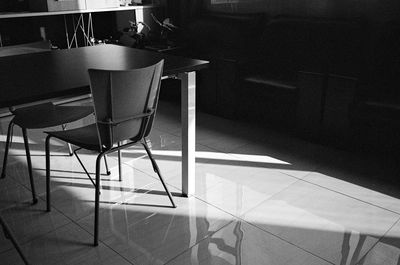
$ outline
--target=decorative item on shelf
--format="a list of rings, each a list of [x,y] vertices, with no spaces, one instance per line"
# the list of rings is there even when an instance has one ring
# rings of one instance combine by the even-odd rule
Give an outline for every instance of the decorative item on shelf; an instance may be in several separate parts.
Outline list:
[[[132,6],[134,1],[130,0],[119,0],[120,7],[121,6]]]
[[[144,48],[148,41],[148,39],[147,35],[150,33],[151,29],[147,24],[143,22],[139,22],[129,21],[130,26],[128,28],[124,28],[121,36],[119,40],[120,44],[131,47],[138,48]]]
[[[89,9],[93,9],[110,8],[115,8],[120,6],[120,0],[86,0],[86,8]],[[70,1],[72,0],[67,0]],[[57,0],[59,1],[61,0]]]
[[[172,36],[174,32],[179,28],[174,25],[173,25],[169,17],[163,20],[163,22],[157,19],[157,17],[152,13],[151,12],[151,16],[155,23],[160,26],[159,38],[159,42],[160,42],[166,45],[171,46],[169,45],[174,45],[173,36]]]

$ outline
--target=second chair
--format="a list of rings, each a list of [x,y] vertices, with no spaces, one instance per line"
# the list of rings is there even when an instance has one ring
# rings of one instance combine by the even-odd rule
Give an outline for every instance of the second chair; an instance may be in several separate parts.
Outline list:
[[[27,129],[41,129],[49,127],[58,126],[62,125],[65,130],[65,124],[81,119],[93,113],[93,107],[89,106],[67,106],[55,105],[51,102],[41,103],[41,104],[13,109],[11,111],[14,116],[10,122],[8,128],[3,164],[1,178],[5,178],[9,150],[11,145],[14,125],[21,127],[22,131],[25,149],[31,188],[33,203],[37,202],[34,182],[33,177],[32,167]],[[70,155],[72,155],[71,148],[70,149]]]

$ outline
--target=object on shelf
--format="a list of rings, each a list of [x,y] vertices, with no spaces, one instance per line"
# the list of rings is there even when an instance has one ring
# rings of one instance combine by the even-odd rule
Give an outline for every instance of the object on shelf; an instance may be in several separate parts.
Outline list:
[[[119,0],[120,4],[120,6],[130,6],[138,4],[142,4],[142,1],[140,0]]]
[[[165,18],[162,22],[152,13],[151,12],[151,16],[154,21],[160,28],[158,39],[156,36],[157,41],[167,45],[174,45],[173,36],[178,27],[172,24],[170,18]]]
[[[137,22],[129,21],[130,26],[129,27],[124,29],[119,41],[121,45],[137,48],[144,48],[148,43],[148,34],[150,33],[151,29],[146,23],[142,22]],[[141,28],[138,27],[141,26]]]
[[[120,0],[86,0],[86,5],[87,9],[95,9],[108,8],[119,7],[120,5]]]

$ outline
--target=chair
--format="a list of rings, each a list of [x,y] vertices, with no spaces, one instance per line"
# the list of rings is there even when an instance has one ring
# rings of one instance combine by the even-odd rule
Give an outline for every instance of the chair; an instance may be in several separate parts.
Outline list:
[[[18,125],[22,130],[26,155],[32,195],[34,204],[37,203],[35,188],[32,169],[29,145],[27,133],[27,129],[39,129],[62,125],[65,130],[65,124],[81,119],[93,113],[93,107],[89,106],[63,106],[55,105],[51,102],[47,102],[31,106],[14,109],[10,109],[14,116],[9,124],[8,129],[1,178],[5,178],[7,164],[8,154],[12,139],[14,125]],[[71,147],[69,145],[70,155],[72,155]]]
[[[9,149],[12,141],[13,127],[17,125],[22,128],[23,135],[27,159],[28,168],[33,199],[33,203],[37,202],[33,178],[31,161],[27,133],[27,129],[38,129],[61,125],[65,128],[65,124],[85,117],[94,112],[92,107],[83,107],[55,106],[53,103],[49,102],[26,107],[18,108],[17,109],[11,108],[11,112],[14,116],[8,127],[7,138],[3,163],[1,178],[5,178],[6,174],[6,169]],[[50,51],[51,49],[51,44],[46,41],[37,41],[39,42],[28,43],[17,45],[2,47],[0,49],[0,56],[21,55],[19,54]],[[70,155],[72,155],[71,147],[70,149]]]
[[[100,181],[100,163],[103,156],[110,153],[121,150],[139,143],[143,145],[151,161],[154,170],[158,175],[173,207],[176,207],[172,197],[161,175],[161,173],[146,141],[146,137],[150,134],[157,107],[160,88],[160,82],[163,70],[163,60],[156,64],[144,68],[122,71],[89,69],[89,74],[91,82],[91,89],[93,97],[96,119],[95,123],[87,126],[71,130],[52,132],[47,132],[46,143],[46,179],[47,211],[51,211],[50,200],[50,139],[53,137],[72,144],[78,147],[97,152],[95,179],[93,183],[95,187],[95,209],[94,232],[94,245],[98,246],[99,210],[99,202],[101,182]],[[119,165],[121,165],[120,156],[119,157]]]

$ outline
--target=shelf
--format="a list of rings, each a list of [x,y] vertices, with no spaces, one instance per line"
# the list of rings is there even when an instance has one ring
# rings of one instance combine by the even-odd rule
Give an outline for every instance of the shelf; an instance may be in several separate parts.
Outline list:
[[[0,12],[0,19],[15,18],[31,17],[50,16],[58,15],[79,14],[89,13],[108,12],[122,11],[137,10],[151,8],[160,7],[160,5],[137,5],[135,6],[120,7],[116,8],[115,7],[111,8],[93,9],[73,10],[66,11],[46,12]]]

